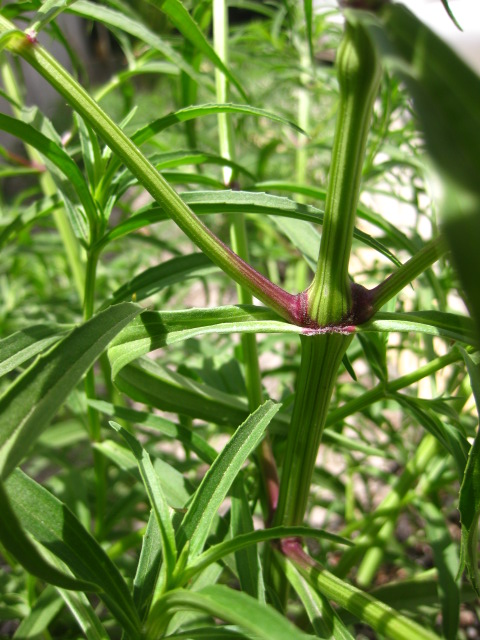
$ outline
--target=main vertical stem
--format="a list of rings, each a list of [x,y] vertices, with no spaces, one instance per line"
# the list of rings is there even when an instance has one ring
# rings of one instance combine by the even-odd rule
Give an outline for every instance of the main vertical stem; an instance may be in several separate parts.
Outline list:
[[[352,339],[347,329],[352,313],[352,300],[348,269],[363,163],[374,100],[379,86],[380,70],[375,50],[366,32],[359,25],[347,23],[343,39],[337,55],[337,71],[340,89],[339,111],[337,120],[319,258],[314,280],[307,292],[309,314],[311,321],[321,327],[330,327],[332,332],[302,337],[302,354],[296,389],[296,398],[289,431],[282,473],[278,506],[274,524],[293,525],[303,522],[313,470],[340,364]]]

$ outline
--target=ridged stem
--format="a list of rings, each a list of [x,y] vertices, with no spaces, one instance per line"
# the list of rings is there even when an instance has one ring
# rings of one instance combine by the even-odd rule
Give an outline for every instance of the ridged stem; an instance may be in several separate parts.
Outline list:
[[[317,270],[312,284],[308,291],[308,311],[312,320],[322,326],[333,325],[348,321],[352,305],[348,268],[365,151],[374,102],[380,82],[380,66],[376,51],[367,34],[360,25],[352,25],[347,22],[344,36],[337,55],[337,71],[340,88],[340,98],[325,207],[325,214]]]
[[[291,421],[281,479],[279,500],[274,525],[293,525],[302,524],[307,503],[312,475],[339,366],[352,337],[339,334],[326,334],[317,336],[301,336],[302,350],[301,364],[297,380],[295,403]]]

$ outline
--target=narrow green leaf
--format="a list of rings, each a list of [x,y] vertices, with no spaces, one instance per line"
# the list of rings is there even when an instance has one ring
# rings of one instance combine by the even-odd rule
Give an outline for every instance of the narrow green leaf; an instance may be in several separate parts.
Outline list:
[[[478,528],[480,512],[480,428],[478,430],[470,450],[460,491],[459,507],[462,530],[462,559],[466,564],[469,577],[476,592],[480,597],[480,573],[478,567]],[[474,359],[465,352],[462,352],[466,365],[479,414],[480,412],[480,366]]]
[[[245,461],[259,443],[267,426],[280,408],[279,404],[267,401],[251,414],[243,424],[239,426],[235,433],[211,466],[194,495],[177,533],[178,548],[182,549],[188,542],[188,552],[189,558],[195,558],[201,551],[209,532],[214,518],[230,487]]]
[[[312,0],[303,0],[304,11],[305,17],[307,37],[308,46],[309,48],[310,58],[313,63],[314,59],[314,55],[312,35]]]
[[[452,456],[456,464],[459,476],[463,477],[466,464],[469,446],[465,437],[455,428],[442,419],[432,411],[424,409],[416,399],[399,393],[395,393],[391,395],[401,406],[405,407],[426,430],[433,435]]]
[[[5,486],[13,508],[22,526],[39,542],[66,564],[77,578],[93,583],[101,589],[99,596],[128,633],[132,633],[136,637],[139,631],[139,620],[127,586],[116,567],[93,537],[87,532],[67,507],[45,489],[17,469],[10,477]],[[4,531],[7,518],[3,508],[0,512],[2,523],[0,531]]]
[[[227,113],[235,113],[265,118],[285,125],[305,135],[307,134],[293,122],[271,112],[248,105],[229,104],[215,104],[211,104],[197,105],[186,107],[162,117],[137,130],[132,137],[132,141],[139,146],[147,141],[157,134],[169,127],[181,122],[190,122],[200,117],[211,115]],[[110,184],[120,164],[120,160],[113,158],[108,168],[104,181],[106,184]],[[222,181],[216,186],[223,186]]]
[[[384,232],[387,239],[406,249],[413,255],[418,249],[410,239],[401,231],[391,223],[384,219],[384,217],[367,208],[360,202],[357,206],[357,217],[366,221]],[[326,201],[326,189],[307,185],[275,180],[258,182],[248,189],[262,192],[266,190],[283,191],[290,193],[294,193],[316,199],[322,202]],[[396,263],[399,267],[401,263],[395,258]]]
[[[183,200],[198,216],[214,213],[239,214],[251,213],[285,217],[319,224],[323,224],[323,211],[310,205],[304,205],[284,197],[275,196],[264,193],[254,193],[246,191],[222,191],[191,192],[180,194]],[[102,241],[102,245],[133,230],[141,228],[147,225],[169,219],[168,213],[166,209],[155,203],[145,207],[133,216],[110,231]],[[371,236],[355,227],[354,236],[357,240],[381,253],[396,265],[401,265],[388,248]]]
[[[30,612],[20,623],[13,636],[14,640],[25,640],[34,639],[45,632],[50,624],[64,606],[64,602],[57,592],[51,585],[44,589],[35,602]]]
[[[3,484],[0,480],[0,541],[5,549],[15,557],[29,573],[53,585],[72,590],[98,592],[102,589],[96,582],[88,579],[78,579],[58,569],[45,560],[25,533],[21,523],[11,505],[12,496],[9,497]]]
[[[302,334],[302,328],[283,321],[274,313],[263,307],[237,305],[210,309],[192,309],[184,311],[162,312],[144,312],[138,320],[131,327],[126,329],[110,347],[108,355],[112,368],[112,376],[115,380],[121,368],[133,360],[157,348],[196,336],[211,333],[285,333]]]
[[[189,483],[181,473],[173,467],[159,458],[157,458],[153,464],[156,475],[162,479],[162,489],[168,505],[175,509],[183,508],[193,490]],[[130,473],[140,481],[142,480],[141,474],[139,473],[137,461],[130,449],[114,441],[107,439],[99,443],[95,443],[94,447],[100,451],[120,468]]]
[[[28,327],[12,334],[6,338],[0,341],[0,377],[16,368],[45,350],[60,339],[69,330],[65,327],[51,324],[44,324]]]
[[[246,94],[240,82],[225,65],[208,42],[196,23],[179,0],[148,0],[149,3],[159,8],[162,12],[166,13],[171,21],[188,41],[197,49],[207,57],[235,86],[246,101],[247,99]]]
[[[59,592],[76,621],[80,629],[88,640],[110,640],[110,637],[100,621],[92,606],[85,595],[82,593],[59,590]]]
[[[133,597],[140,619],[144,620],[149,609],[154,595],[155,586],[159,575],[161,565],[162,553],[162,538],[156,514],[152,510],[148,522],[146,531],[143,540],[141,551],[133,584]]]
[[[142,310],[137,306],[126,302],[106,310],[74,330],[46,354],[37,359],[6,391],[0,399],[0,412],[2,419],[0,430],[0,475],[5,479],[23,458],[37,438],[44,429],[68,395],[115,335],[131,321]]]
[[[248,414],[248,408],[246,402],[241,400],[234,395],[223,393],[208,385],[202,384],[163,367],[157,362],[145,358],[136,363],[125,366],[118,372],[115,378],[115,385],[130,398],[139,402],[167,411],[198,418],[219,424],[226,424],[233,425],[241,423]]]
[[[388,313],[380,312],[375,315],[373,320],[357,327],[357,331],[409,332],[413,331],[441,337],[450,340],[454,340],[477,347],[478,341],[474,323],[469,317],[457,314],[435,311],[417,311],[408,313]]]
[[[162,117],[152,122],[133,133],[132,140],[139,146],[158,133],[175,124],[210,115],[228,113],[232,113],[248,115],[260,118],[266,118],[272,121],[285,125],[302,134],[307,135],[298,125],[287,119],[272,112],[249,105],[242,105],[230,103],[220,104],[211,103],[209,104],[189,106]]]
[[[219,270],[202,252],[190,255],[173,258],[146,270],[124,284],[112,294],[109,304],[113,304],[133,298],[137,302],[149,297],[161,290],[173,284],[191,279],[197,279]]]
[[[153,640],[158,638],[163,630],[162,625],[167,614],[184,609],[202,611],[216,617],[237,625],[256,638],[267,640],[306,640],[307,636],[299,630],[285,617],[271,607],[259,603],[246,594],[220,585],[213,585],[194,592],[181,589],[171,591],[161,598],[154,607],[150,616],[147,627],[147,640]]]
[[[128,445],[136,459],[142,480],[144,485],[152,508],[155,514],[160,531],[162,540],[163,558],[166,574],[166,584],[167,586],[172,576],[176,561],[177,553],[175,542],[175,535],[168,506],[159,478],[156,473],[151,462],[150,456],[140,444],[136,438],[116,423],[110,420],[110,425],[120,434]]]
[[[441,0],[442,3],[448,15],[455,26],[461,31],[463,31],[462,27],[460,25],[456,19],[449,5],[448,0]]]
[[[34,639],[45,632],[50,624],[64,606],[64,602],[58,593],[51,585],[44,589],[35,602],[30,612],[21,622],[17,628],[13,637],[16,640],[23,640]]]
[[[36,219],[54,212],[59,205],[59,199],[55,197],[53,198],[44,198],[16,212],[16,217],[10,223],[3,227],[0,233],[0,248],[5,246],[11,235],[24,229],[29,225],[36,221]],[[17,168],[12,169],[16,175]]]
[[[35,15],[34,19],[27,31],[35,36],[68,7],[77,0],[45,0]]]
[[[241,588],[242,591],[250,595],[258,601],[265,602],[265,597],[263,580],[258,549],[253,546],[245,549],[239,550],[235,553],[235,560]],[[241,535],[245,533],[250,533],[254,531],[253,521],[244,486],[244,478],[240,473],[230,490],[231,507],[230,511],[231,515],[230,526],[232,539],[236,539]]]

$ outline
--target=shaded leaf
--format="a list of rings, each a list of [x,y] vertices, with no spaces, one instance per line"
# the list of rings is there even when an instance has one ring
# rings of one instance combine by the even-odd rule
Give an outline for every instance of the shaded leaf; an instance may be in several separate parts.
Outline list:
[[[17,469],[10,477],[5,486],[13,508],[21,524],[34,538],[65,563],[78,579],[85,580],[98,586],[100,591],[99,595],[117,619],[128,632],[135,635],[139,629],[139,621],[127,586],[114,564],[95,540],[83,527],[66,506],[45,489]],[[0,510],[0,518],[4,519],[4,511]],[[1,528],[3,533],[5,521]]]

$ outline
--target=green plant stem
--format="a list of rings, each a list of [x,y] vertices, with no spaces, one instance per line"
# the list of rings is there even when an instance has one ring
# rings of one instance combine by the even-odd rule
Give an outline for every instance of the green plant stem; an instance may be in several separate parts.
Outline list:
[[[94,447],[93,451],[94,465],[96,506],[95,519],[95,532],[98,538],[102,538],[107,503],[106,488],[106,457]],[[93,316],[94,308],[96,281],[96,273],[99,255],[94,249],[88,253],[87,260],[85,282],[84,304],[83,313],[85,322]],[[87,410],[90,438],[92,443],[101,442],[101,425],[98,411],[88,404]],[[96,400],[95,371],[93,366],[87,373],[85,379],[85,391],[87,400]]]
[[[43,76],[69,103],[118,156],[155,200],[165,207],[170,216],[191,240],[216,264],[235,281],[245,287],[256,297],[284,318],[295,324],[301,324],[303,317],[301,310],[302,298],[286,292],[254,269],[219,240],[189,208],[132,141],[107,115],[92,98],[56,60],[34,40],[26,35],[20,36],[17,32],[12,33],[5,47],[9,50],[21,56]],[[0,15],[0,36],[14,29],[14,25]]]
[[[301,363],[296,386],[296,398],[287,441],[287,447],[282,472],[279,500],[274,522],[277,525],[295,525],[303,522],[313,471],[339,366],[352,337],[338,334],[327,334],[316,336],[301,336],[302,350]]]
[[[325,215],[317,271],[308,293],[308,309],[311,320],[321,326],[337,325],[343,322],[351,311],[351,299],[348,266],[360,185],[361,174],[373,104],[380,80],[380,68],[375,50],[363,28],[347,23],[338,54],[338,74],[340,86],[340,106],[336,127],[330,177],[327,191]],[[339,366],[352,338],[347,335],[329,333],[322,335],[302,337],[302,354],[296,389],[296,398],[287,440],[287,446],[281,481],[278,507],[274,522],[278,524],[298,524],[303,520],[313,471]]]
[[[241,338],[242,352],[249,409],[251,413],[263,403],[263,395],[256,337],[254,334],[242,334]],[[271,519],[278,500],[278,475],[269,435],[267,433],[259,448],[259,463],[267,498],[268,506],[267,520]],[[217,54],[227,67],[229,63],[228,56],[228,10],[226,0],[213,0],[213,25],[214,47]],[[220,153],[224,157],[230,160],[236,160],[234,133],[230,114],[220,112],[217,117]],[[244,216],[234,216],[230,224],[230,234],[232,249],[243,261],[249,263],[249,252],[245,220]],[[215,72],[216,86],[216,97],[218,103],[229,103],[229,83],[225,75],[216,68]],[[249,305],[254,301],[251,292],[237,283],[237,294],[240,304]],[[233,184],[234,176],[231,167],[223,167],[223,181],[227,187]]]
[[[370,626],[384,637],[395,640],[439,640],[438,636],[424,627],[400,614],[394,609],[370,595],[336,577],[307,555],[303,550],[297,539],[289,548],[283,550],[284,554],[298,569],[303,577],[316,589],[325,596],[339,605]],[[286,562],[278,553],[277,557],[280,563]]]
[[[381,70],[377,54],[368,35],[361,26],[348,23],[337,56],[337,72],[340,88],[340,99],[332,155],[332,160],[326,197],[324,221],[317,269],[313,282],[308,291],[308,308],[310,316],[319,326],[333,325],[346,321],[351,311],[352,304],[348,268],[357,206],[359,197],[362,168],[374,102],[380,82]]]

